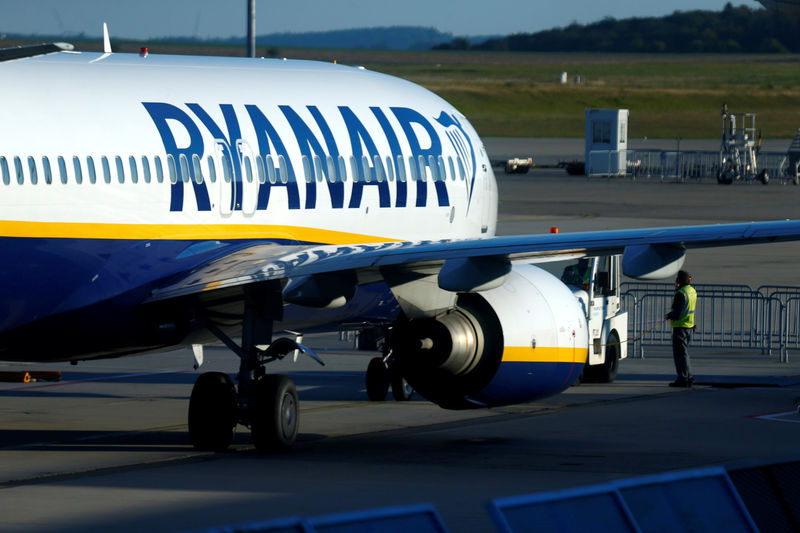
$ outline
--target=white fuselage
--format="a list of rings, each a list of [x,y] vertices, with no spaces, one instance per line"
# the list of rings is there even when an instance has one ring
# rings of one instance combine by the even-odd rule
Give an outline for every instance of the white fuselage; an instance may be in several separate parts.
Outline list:
[[[480,237],[494,235],[496,217],[496,184],[482,144],[465,118],[443,100],[411,83],[358,68],[301,61],[195,58],[62,53],[0,64],[5,94],[0,105],[0,228],[3,237],[175,239],[191,240],[257,238],[304,243],[335,243]]]

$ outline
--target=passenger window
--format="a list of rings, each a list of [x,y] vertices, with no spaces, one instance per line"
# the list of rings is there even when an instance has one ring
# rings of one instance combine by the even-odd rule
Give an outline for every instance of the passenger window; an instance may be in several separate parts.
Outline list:
[[[376,155],[373,157],[374,169],[375,169],[376,181],[380,183],[384,181],[384,171],[380,156]]]
[[[350,168],[353,182],[358,182],[360,177],[359,174],[358,166],[356,160],[354,156],[350,156]]]
[[[281,183],[286,184],[289,180],[288,169],[286,161],[284,156],[282,155],[278,156],[279,171]]]
[[[456,179],[456,173],[454,164],[453,159],[452,157],[448,156],[448,161],[451,179],[451,181],[455,181]]]
[[[10,185],[10,175],[9,170],[8,163],[5,157],[0,156],[0,173],[2,176],[2,180],[4,185]]]
[[[417,164],[413,156],[408,156],[408,164],[410,175],[412,181],[418,181],[420,178],[418,174],[418,169]]]
[[[404,160],[402,155],[397,155],[397,177],[398,181],[405,182],[407,178],[406,175]]]
[[[162,162],[160,156],[155,156],[154,160],[154,164],[156,172],[156,178],[158,183],[162,183],[164,178]]]
[[[347,168],[344,156],[339,155],[338,160],[338,178],[343,182],[347,181]]]
[[[137,165],[136,158],[132,156],[129,156],[129,166],[131,178],[131,182],[135,184],[138,183],[138,170]]]
[[[421,181],[427,181],[428,175],[424,156],[420,155],[418,157],[418,165],[419,177]]]
[[[178,182],[178,174],[174,158],[171,154],[167,154],[167,164],[169,176],[170,183],[175,184]]]
[[[428,166],[430,170],[432,181],[439,181],[440,176],[438,170],[437,164],[434,156],[430,155],[428,157]]]
[[[143,177],[145,183],[151,183],[151,174],[149,162],[148,158],[146,156],[142,156],[141,160]]]
[[[321,160],[318,155],[314,155],[313,162],[314,160],[314,166],[316,177],[318,182],[322,182],[324,179],[324,174]]]
[[[265,159],[265,163],[266,169],[268,176],[268,180],[270,184],[276,184],[276,171],[273,159],[271,155],[266,155]]]
[[[264,166],[264,160],[260,155],[256,155],[256,169],[259,183],[262,184],[266,182],[266,172]]]
[[[92,156],[87,156],[87,170],[89,175],[89,179],[91,184],[96,184],[96,170],[93,158]]]
[[[361,163],[365,182],[369,183],[372,179],[372,170],[370,166],[369,158],[366,156],[362,156]]]
[[[125,178],[124,167],[123,162],[120,156],[115,156],[115,163],[118,181],[121,184],[125,182]]]
[[[386,156],[386,169],[388,181],[394,181],[394,165],[392,164],[392,160],[390,156]]]
[[[202,172],[200,158],[198,154],[193,154],[192,159],[193,168],[194,172],[194,178],[196,183],[199,184],[203,181],[204,178]]]
[[[232,174],[233,174],[230,160],[226,153],[223,152],[221,158],[222,163],[224,180],[226,183],[230,183],[232,180]]]
[[[68,180],[67,167],[65,160],[63,156],[59,156],[57,159],[57,163],[59,168],[60,179],[62,184],[67,184]]]
[[[305,177],[306,184],[313,181],[313,175],[309,159],[306,155],[302,155],[302,161]]]
[[[52,170],[49,162],[49,158],[46,156],[42,156],[42,163],[45,179],[45,184],[52,184]]]
[[[207,163],[209,178],[212,183],[216,183],[216,169],[213,157],[210,154],[207,158]]]
[[[24,179],[23,168],[21,160],[19,156],[14,156],[14,164],[16,177],[18,185],[24,185]]]
[[[82,171],[80,159],[78,156],[73,156],[73,167],[75,175],[75,180],[76,184],[82,184]]]
[[[458,161],[459,175],[461,181],[465,181],[465,171],[462,160],[460,157],[456,160]]]
[[[248,183],[252,183],[253,179],[253,172],[251,159],[248,155],[244,155],[243,159],[245,171],[246,179]]]
[[[107,156],[102,156],[101,159],[104,182],[110,185],[111,179],[110,165]]]
[[[440,154],[437,159],[438,167],[438,171],[439,177],[442,181],[446,181],[447,177],[446,169],[443,157]]]
[[[336,169],[336,165],[333,157],[329,155],[326,158],[328,173],[328,182],[333,183],[339,180]]]
[[[35,159],[30,156],[27,159],[28,163],[28,167],[30,175],[30,180],[31,184],[36,185],[38,182],[38,176]]]
[[[179,160],[180,172],[179,179],[187,184],[190,180],[191,172],[190,174],[189,163],[186,154],[179,154]]]

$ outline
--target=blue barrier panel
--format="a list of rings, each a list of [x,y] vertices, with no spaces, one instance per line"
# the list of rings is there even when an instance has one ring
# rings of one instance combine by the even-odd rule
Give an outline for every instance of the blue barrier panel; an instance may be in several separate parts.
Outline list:
[[[600,485],[524,496],[496,499],[489,502],[489,512],[499,532],[504,533],[533,532],[583,533],[587,532],[608,533],[640,532],[625,503],[617,492],[610,485]]]
[[[438,513],[431,504],[421,504],[420,505],[396,507],[365,511],[329,515],[308,519],[313,531],[319,533],[405,533],[409,532],[418,533],[446,533],[447,531]]]
[[[299,517],[287,517],[273,520],[256,522],[234,526],[227,526],[206,530],[205,533],[314,533],[307,521]]]
[[[723,468],[708,468],[684,472],[672,473],[614,482],[642,531],[647,533],[724,531],[729,533],[758,531],[740,497]]]

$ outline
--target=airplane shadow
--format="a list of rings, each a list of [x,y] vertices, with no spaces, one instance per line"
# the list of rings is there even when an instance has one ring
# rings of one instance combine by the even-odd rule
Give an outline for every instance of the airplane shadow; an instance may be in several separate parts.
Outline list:
[[[5,390],[0,390],[0,397],[39,398],[74,398],[99,399],[122,398],[126,396],[125,390],[115,394],[107,392],[107,387],[101,392],[91,391],[93,383],[103,384],[114,383],[133,385],[173,385],[184,386],[178,394],[169,395],[157,394],[158,399],[188,399],[193,385],[199,373],[176,373],[148,375],[106,376],[102,374],[85,372],[64,374],[62,381],[28,386],[23,385]],[[350,402],[367,401],[364,372],[330,371],[304,371],[286,373],[295,383],[301,401],[339,401]],[[420,395],[413,395],[411,401],[421,401]],[[81,390],[71,390],[73,386],[80,386]],[[386,398],[392,400],[390,391]]]

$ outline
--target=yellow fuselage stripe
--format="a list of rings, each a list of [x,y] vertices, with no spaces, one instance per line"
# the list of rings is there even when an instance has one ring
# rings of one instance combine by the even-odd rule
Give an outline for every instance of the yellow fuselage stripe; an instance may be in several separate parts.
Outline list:
[[[505,347],[503,353],[502,362],[526,362],[585,363],[588,353],[588,348],[554,347]]]
[[[399,240],[372,236],[314,228],[290,226],[246,224],[128,224],[0,221],[0,237],[37,238],[119,239],[146,240],[209,240],[242,239],[276,239],[294,241],[303,243],[348,244],[394,242]]]

